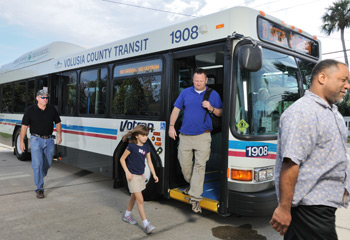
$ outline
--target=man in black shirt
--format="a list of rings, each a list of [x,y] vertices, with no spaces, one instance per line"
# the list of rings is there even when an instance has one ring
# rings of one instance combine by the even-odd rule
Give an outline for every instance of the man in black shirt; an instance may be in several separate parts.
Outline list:
[[[61,120],[57,111],[54,106],[48,105],[49,94],[44,90],[39,90],[36,95],[37,104],[30,106],[25,112],[22,120],[20,148],[24,153],[25,149],[24,139],[29,126],[31,135],[30,141],[32,161],[32,165],[34,176],[34,181],[37,188],[36,193],[37,198],[41,199],[44,198],[44,191],[43,187],[44,183],[44,178],[47,174],[48,170],[51,166],[52,160],[54,153],[54,135],[52,135],[55,121],[56,125],[57,137],[57,144],[60,144],[62,140],[61,135]]]

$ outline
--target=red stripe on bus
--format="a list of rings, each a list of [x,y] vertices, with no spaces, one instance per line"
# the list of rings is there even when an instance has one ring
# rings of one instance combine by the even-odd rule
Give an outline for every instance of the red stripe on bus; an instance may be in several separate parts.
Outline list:
[[[82,135],[86,136],[95,137],[101,138],[110,139],[116,140],[117,138],[116,136],[104,135],[91,133],[79,132],[67,130],[62,130],[62,132],[70,134]]]
[[[233,151],[229,151],[229,155],[228,153],[229,156],[240,157],[247,157],[246,154],[246,152]],[[259,156],[259,158],[274,159],[276,159],[276,154],[272,154],[270,153],[266,156]]]
[[[15,126],[17,124],[3,122],[0,122],[0,124],[7,125]]]

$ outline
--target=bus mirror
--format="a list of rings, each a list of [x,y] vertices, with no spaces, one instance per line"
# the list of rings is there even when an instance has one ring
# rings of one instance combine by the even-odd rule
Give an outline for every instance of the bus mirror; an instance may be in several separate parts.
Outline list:
[[[262,65],[262,51],[261,47],[257,45],[256,46],[248,45],[244,45],[246,46],[242,46],[240,50],[240,63],[243,68],[248,71],[255,72],[261,69]]]

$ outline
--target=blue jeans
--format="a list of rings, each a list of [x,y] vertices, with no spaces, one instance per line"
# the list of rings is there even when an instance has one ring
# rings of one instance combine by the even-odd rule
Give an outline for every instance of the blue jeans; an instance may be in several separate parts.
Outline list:
[[[34,182],[37,188],[36,191],[43,190],[44,180],[44,178],[47,174],[48,170],[51,166],[55,148],[54,147],[54,140],[53,138],[45,139],[35,136],[31,136],[30,142],[31,148],[32,165],[34,177]]]

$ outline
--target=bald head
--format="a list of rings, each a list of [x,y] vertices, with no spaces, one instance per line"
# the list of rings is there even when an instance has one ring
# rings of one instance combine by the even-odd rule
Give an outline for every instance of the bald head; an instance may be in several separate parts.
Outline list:
[[[320,73],[328,70],[332,70],[333,67],[335,71],[339,69],[339,65],[343,65],[347,67],[347,65],[339,61],[331,59],[326,59],[321,61],[316,64],[312,71],[311,78],[311,82],[313,83],[314,81]]]

